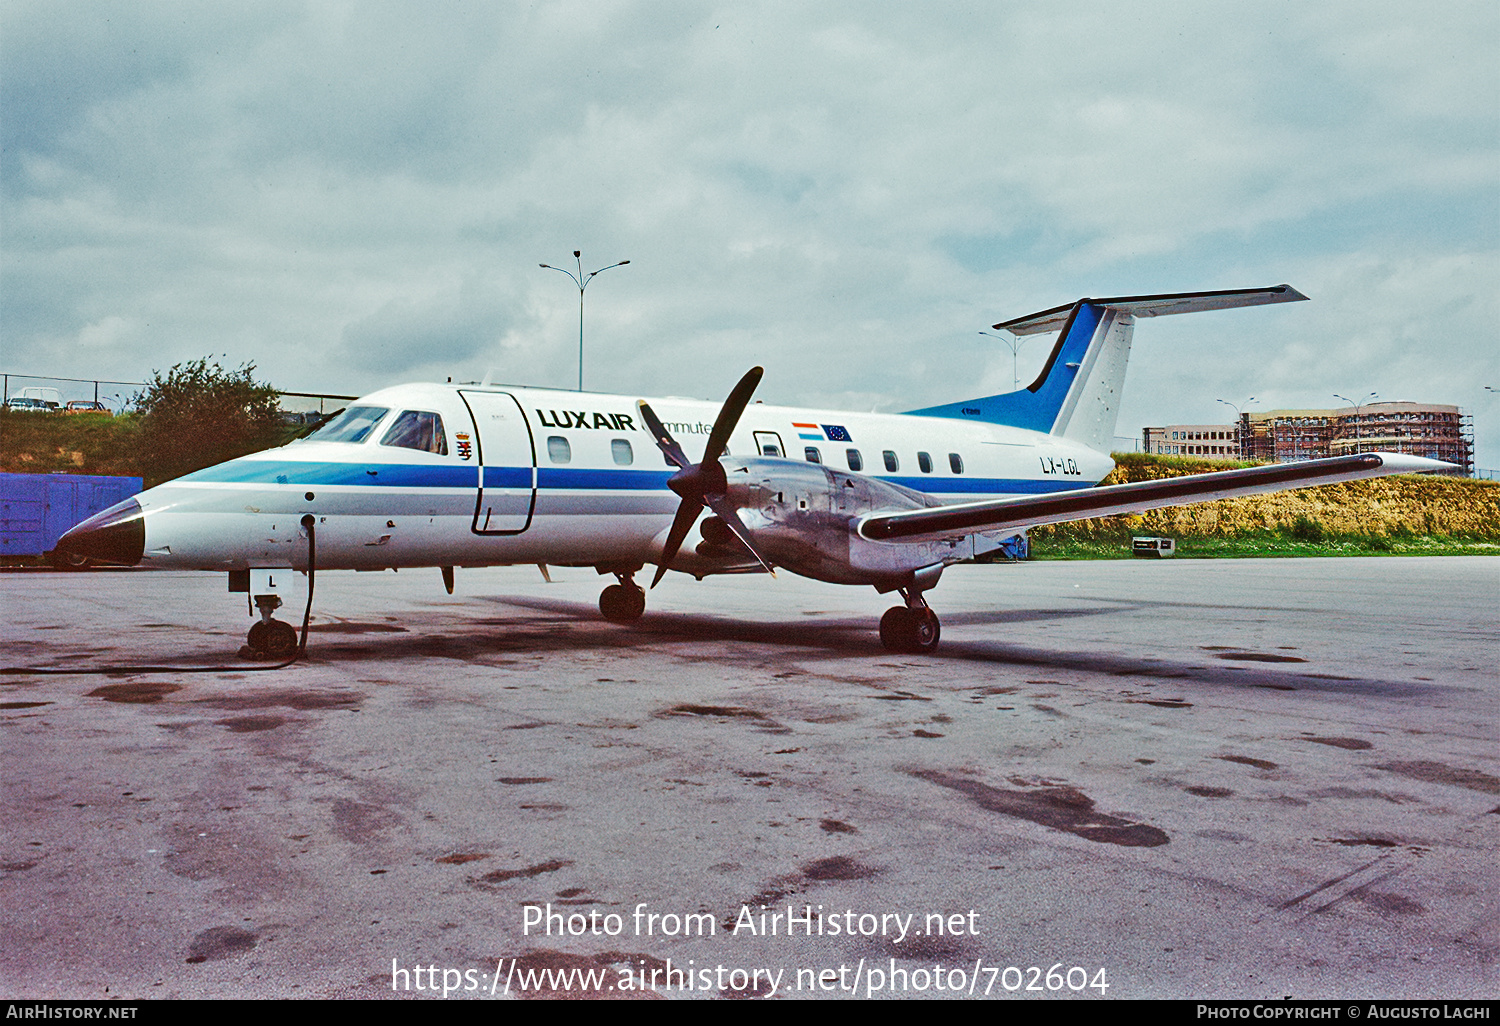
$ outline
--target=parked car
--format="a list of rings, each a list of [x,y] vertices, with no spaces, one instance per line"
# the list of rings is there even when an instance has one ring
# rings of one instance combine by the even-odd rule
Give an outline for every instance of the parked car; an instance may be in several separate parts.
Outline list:
[[[16,396],[5,401],[5,407],[10,410],[18,412],[51,412],[54,408],[42,400],[24,397]]]
[[[95,401],[73,400],[66,403],[64,413],[101,413],[112,416],[112,411],[101,403]]]

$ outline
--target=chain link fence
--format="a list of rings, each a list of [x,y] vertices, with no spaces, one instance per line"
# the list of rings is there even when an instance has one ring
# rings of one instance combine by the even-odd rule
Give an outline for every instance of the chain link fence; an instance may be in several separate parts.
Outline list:
[[[0,372],[0,402],[10,406],[12,400],[18,400],[15,409],[25,405],[34,409],[29,403],[23,405],[19,400],[37,400],[50,407],[65,409],[69,403],[96,402],[113,414],[120,414],[133,408],[136,399],[147,385],[143,382],[34,375]],[[323,393],[281,392],[280,408],[291,422],[316,423],[342,408],[356,396]]]

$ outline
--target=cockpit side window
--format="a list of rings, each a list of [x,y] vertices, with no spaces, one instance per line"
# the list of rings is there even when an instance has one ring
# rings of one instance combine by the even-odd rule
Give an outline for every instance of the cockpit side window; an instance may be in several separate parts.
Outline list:
[[[437,413],[421,411],[403,411],[381,439],[381,445],[413,449],[439,455],[448,455],[448,448],[441,418]]]
[[[389,408],[366,406],[355,406],[347,409],[324,424],[306,438],[310,440],[336,442],[357,443],[365,441],[371,432],[385,416],[389,412]]]

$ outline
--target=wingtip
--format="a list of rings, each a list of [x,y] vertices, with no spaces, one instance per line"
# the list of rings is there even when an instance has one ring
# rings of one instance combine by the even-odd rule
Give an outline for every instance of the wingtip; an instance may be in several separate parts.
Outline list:
[[[1393,473],[1441,473],[1457,471],[1461,472],[1463,468],[1455,464],[1429,458],[1400,453],[1382,452],[1370,453],[1380,459],[1382,467]]]

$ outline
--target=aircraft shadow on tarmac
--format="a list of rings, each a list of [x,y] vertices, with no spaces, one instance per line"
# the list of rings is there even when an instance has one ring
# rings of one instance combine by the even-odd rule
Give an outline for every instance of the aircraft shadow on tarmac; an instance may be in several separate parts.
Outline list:
[[[478,661],[521,654],[633,649],[674,642],[757,644],[795,650],[799,659],[838,659],[877,656],[888,660],[868,617],[756,622],[703,613],[653,612],[627,628],[600,621],[592,603],[494,596],[480,600],[543,614],[538,616],[454,619],[447,613],[408,619],[422,633],[354,623],[318,625],[319,645],[308,654],[317,661],[356,657],[396,660],[436,657]],[[1325,692],[1400,698],[1431,693],[1442,684],[1381,680],[1272,668],[1286,656],[1238,651],[1205,652],[1203,663],[1079,649],[1043,648],[995,640],[946,639],[935,655],[899,658],[930,663],[973,662],[1071,671],[1108,676],[1179,680],[1234,689],[1249,687],[1279,691]],[[1117,613],[1134,607],[1115,605],[1106,608],[1017,610],[947,614],[944,621],[954,627],[997,626]],[[361,635],[358,641],[332,641],[330,633]]]

